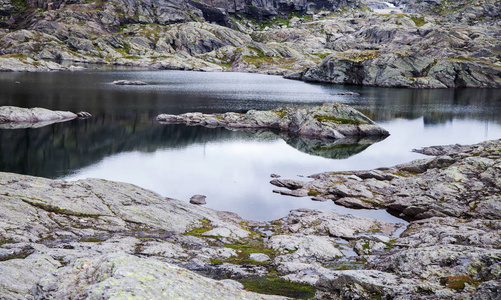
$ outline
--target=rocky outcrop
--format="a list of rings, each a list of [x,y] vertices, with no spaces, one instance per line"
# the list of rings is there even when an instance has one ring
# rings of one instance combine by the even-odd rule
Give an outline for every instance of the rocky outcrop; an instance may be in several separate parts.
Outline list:
[[[346,105],[336,103],[333,103],[311,108],[309,107],[295,109],[284,108],[270,111],[259,111],[253,110],[249,111],[245,114],[231,113],[209,115],[200,113],[190,113],[179,115],[172,115],[162,114],[157,116],[157,120],[164,124],[176,124],[199,125],[211,127],[223,127],[235,129],[264,129],[275,130],[313,138],[342,139],[348,136],[387,136],[389,133],[360,112]]]
[[[242,220],[233,214],[218,212],[180,201],[166,198],[132,185],[98,180],[87,180],[75,182],[63,182],[2,172],[0,176],[1,219],[0,226],[0,294],[7,299],[19,299],[29,294],[39,298],[51,297],[62,299],[75,296],[86,297],[91,295],[112,296],[126,288],[131,293],[143,294],[154,297],[168,291],[159,287],[151,290],[158,282],[173,276],[186,275],[185,280],[169,282],[172,295],[182,293],[190,294],[186,287],[192,279],[198,278],[201,290],[196,292],[190,284],[191,292],[206,293],[213,298],[233,299],[236,293],[252,298],[266,299],[266,295],[259,297],[199,276],[157,259],[171,260],[175,258],[197,266],[210,263],[209,258],[220,259],[234,255],[234,250],[220,247],[213,248],[195,235],[211,230],[227,243],[241,241],[250,237],[251,232],[241,224]],[[139,259],[129,254],[139,255],[156,256],[156,259]],[[22,282],[13,275],[25,273],[31,276],[22,276]],[[36,282],[40,282],[35,289],[30,290]],[[112,289],[118,282],[120,289]],[[101,288],[110,285],[106,292]],[[62,284],[62,277],[68,280]],[[131,285],[133,281],[142,283]],[[182,235],[186,232],[194,235]]]
[[[244,281],[252,277],[273,276],[274,263],[278,264],[284,275],[295,275],[295,268],[344,256],[337,248],[335,238],[327,236],[314,236],[314,232],[321,232],[320,225],[330,229],[332,234],[354,238],[360,232],[390,234],[397,226],[377,220],[317,211],[294,212],[276,224],[283,223],[276,231],[281,233],[265,244],[262,233],[255,229],[266,224],[246,221],[231,213],[219,212],[185,202],[162,197],[154,193],[129,184],[92,179],[69,182],[5,173],[0,173],[1,219],[0,230],[0,293],[7,299],[25,297],[61,299],[79,297],[112,297],[123,291],[155,298],[159,295],[167,297],[175,295],[194,300],[200,292],[213,299],[275,299],[276,297],[247,293],[238,288],[238,284],[229,284],[199,276],[186,268],[215,278],[230,277]],[[314,222],[315,230],[298,230],[291,217],[297,218],[303,213],[304,225],[322,219],[322,223]],[[324,268],[318,265],[314,278],[318,278]],[[30,273],[17,281],[15,274]],[[359,224],[354,231],[353,223]],[[294,236],[286,237],[293,232]]]
[[[500,186],[498,178],[501,146],[501,139],[468,146],[453,145],[423,148],[419,152],[437,156],[436,158],[420,160],[390,168],[366,171],[329,173],[313,175],[314,181],[308,182],[274,179],[273,184],[291,189],[286,194],[312,196],[318,199],[333,199],[336,203],[350,207],[369,208],[386,208],[413,220],[407,228],[398,238],[370,237],[352,242],[359,259],[366,261],[366,270],[331,270],[322,272],[314,283],[317,288],[317,299],[352,299],[382,297],[432,299],[460,299],[464,298],[481,299],[491,299],[499,290],[501,251],[499,238],[501,229]],[[295,217],[290,221],[303,232],[318,221],[307,223],[300,217]],[[332,237],[332,229],[319,227],[319,232],[328,232]]]
[[[81,118],[83,119],[91,117],[91,114],[87,112],[82,112],[74,113],[66,111],[53,111],[42,108],[24,108],[9,106],[0,106],[0,128],[5,129],[34,128],[38,128],[58,122],[63,122],[77,118]]]
[[[426,153],[442,154],[434,158],[418,160],[386,169],[354,172],[325,173],[312,175],[313,181],[307,182],[283,179],[274,179],[271,184],[290,189],[289,191],[276,191],[288,195],[307,196],[314,192],[315,199],[331,199],[339,205],[357,208],[386,208],[397,212],[404,216],[414,219],[424,219],[432,217],[443,217],[501,219],[501,182],[498,177],[501,160],[501,140],[494,140],[471,146],[442,147],[420,150]]]
[[[494,65],[487,62],[461,57],[456,58],[452,57],[436,58],[423,53],[382,53],[378,51],[343,53],[339,56],[334,55],[326,59],[315,68],[307,69],[300,74],[291,76],[305,81],[324,82],[339,84],[351,84],[388,87],[434,88],[459,88],[464,87],[487,88],[501,88],[501,66]]]
[[[352,299],[385,298],[422,299],[496,299],[500,288],[501,264],[501,218],[496,212],[499,199],[497,168],[501,145],[501,140],[466,146],[456,145],[424,148],[422,152],[441,156],[381,170],[333,173],[314,176],[315,189],[309,191],[310,196],[327,197],[322,190],[322,177],[337,197],[341,191],[346,194],[344,203],[350,203],[358,192],[360,203],[369,203],[371,191],[376,202],[383,187],[377,183],[387,181],[395,193],[387,202],[392,204],[395,197],[406,197],[409,205],[402,213],[416,218],[409,224],[396,224],[370,218],[318,210],[296,209],[281,219],[269,222],[246,221],[231,213],[216,211],[186,202],[163,197],[133,185],[96,179],[68,182],[0,172],[0,293],[5,299],[80,298],[109,298],[132,294],[149,298],[176,297],[195,299],[202,295],[211,299],[280,299],[279,297],[249,293],[241,288],[284,294],[290,297],[314,297],[318,299]],[[422,198],[442,190],[444,196],[426,204]],[[444,207],[454,207],[467,213],[446,216]],[[300,182],[281,181],[291,188],[304,189]],[[229,277],[241,282],[219,279]],[[421,210],[421,216],[410,213]],[[427,205],[435,205],[429,211]]]
[[[53,111],[42,108],[22,108],[10,106],[0,106],[0,124],[6,128],[20,128],[38,126],[50,124],[56,122],[60,122],[78,118],[77,114],[71,112],[57,111]]]
[[[416,11],[424,10],[426,14],[415,13],[412,2],[395,3],[403,13],[385,15],[370,11],[357,1],[273,1],[247,2],[207,1],[130,2],[119,0],[100,2],[31,1],[31,8],[12,4],[7,0],[0,4],[0,25],[8,29],[0,29],[0,68],[4,71],[35,71],[68,70],[56,62],[61,60],[79,62],[125,65],[165,69],[254,72],[283,75],[290,78],[333,83],[422,88],[473,87],[500,87],[500,73],[499,14],[493,13],[498,5],[491,0],[473,4],[427,2]],[[371,1],[371,7],[378,7],[377,1]]]

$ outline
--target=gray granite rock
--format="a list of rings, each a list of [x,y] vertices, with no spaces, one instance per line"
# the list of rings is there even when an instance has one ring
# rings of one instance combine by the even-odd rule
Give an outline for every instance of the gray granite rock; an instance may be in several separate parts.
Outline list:
[[[297,109],[286,108],[269,111],[259,111],[253,110],[249,111],[245,114],[231,113],[209,115],[200,113],[188,113],[180,115],[173,115],[161,114],[157,116],[157,121],[163,124],[174,124],[181,123],[189,125],[198,125],[212,127],[224,127],[238,129],[262,129],[277,130],[303,136],[318,138],[342,139],[348,136],[387,136],[389,133],[360,112],[346,105],[335,103],[332,103],[312,108],[308,107]]]
[[[74,119],[77,117],[77,114],[71,112],[65,111],[52,111],[47,109],[41,108],[25,108],[10,106],[0,106],[0,123],[34,123],[43,122],[60,121],[64,121]]]
[[[263,295],[247,292],[231,284],[224,284],[179,267],[155,259],[141,258],[121,253],[115,253],[84,259],[80,259],[69,265],[61,268],[41,279],[33,288],[34,299],[73,299],[77,298],[96,299],[106,299],[122,297],[127,297],[157,299],[171,299],[175,298],[194,299],[285,299],[281,297]]]
[[[198,205],[201,205],[206,204],[206,200],[205,202],[206,196],[204,195],[195,195],[190,198],[190,203]]]
[[[440,217],[477,217],[496,220],[501,218],[500,196],[501,192],[501,182],[499,178],[501,159],[501,140],[493,140],[470,146],[464,146],[464,152],[460,152],[456,149],[446,155],[442,155],[434,158],[418,160],[383,170],[352,172],[327,173],[312,175],[313,181],[306,182],[297,180],[277,179],[270,181],[275,185],[289,190],[277,190],[277,192],[288,195],[303,196],[313,195],[317,198],[331,199],[338,204],[356,208],[385,208],[397,211],[403,215],[416,219],[423,219],[435,216]],[[354,179],[352,175],[359,176],[360,180]]]

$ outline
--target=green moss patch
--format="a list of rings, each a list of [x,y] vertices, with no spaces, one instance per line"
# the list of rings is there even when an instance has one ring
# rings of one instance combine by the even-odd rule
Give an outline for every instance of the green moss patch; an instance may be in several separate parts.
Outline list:
[[[330,122],[338,124],[354,124],[356,125],[365,124],[367,123],[356,120],[340,118],[332,117],[334,116],[319,115],[315,115],[315,119],[321,122]]]
[[[205,219],[201,219],[198,226],[193,226],[190,230],[183,233],[184,235],[201,236],[202,234],[211,230],[215,228],[214,227],[209,220]]]
[[[462,290],[464,289],[466,284],[474,285],[478,285],[479,283],[469,276],[465,275],[460,275],[458,276],[452,276],[441,279],[441,283],[448,287],[449,288],[455,290]]]
[[[424,25],[425,23],[426,25],[425,19],[424,21],[424,16],[411,16],[410,19],[414,22],[416,26],[420,27]]]
[[[258,293],[272,295],[278,295],[300,299],[306,299],[313,298],[315,294],[316,289],[309,285],[296,283],[293,283],[281,278],[276,278],[258,277],[256,278],[252,278],[240,280],[247,290]]]
[[[94,237],[87,237],[80,239],[79,242],[84,242],[97,243],[106,241],[105,239]]]
[[[321,194],[320,192],[315,189],[310,189],[308,192],[308,196],[316,196]]]
[[[262,253],[268,255],[272,259],[276,256],[277,252],[274,250],[267,248],[265,248],[262,242],[251,242],[247,244],[226,244],[222,246],[224,247],[233,249],[237,251],[237,256],[232,257],[226,261],[218,260],[212,260],[211,262],[216,264],[223,263],[229,263],[241,265],[267,265],[271,264],[271,261],[260,262],[249,259],[251,253]]]

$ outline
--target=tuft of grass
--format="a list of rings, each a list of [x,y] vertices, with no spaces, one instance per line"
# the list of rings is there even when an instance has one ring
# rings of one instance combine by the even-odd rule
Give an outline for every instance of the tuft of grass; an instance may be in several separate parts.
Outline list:
[[[87,242],[96,243],[103,242],[106,240],[104,239],[103,239],[95,237],[85,237],[87,238],[83,238],[78,241],[81,242]]]
[[[479,283],[475,280],[469,276],[465,275],[460,275],[458,276],[452,276],[446,277],[441,280],[441,283],[448,287],[449,288],[455,290],[462,290],[464,289],[466,284],[474,285],[478,285]]]
[[[205,219],[203,219],[199,221],[199,226],[192,227],[191,230],[184,233],[182,234],[185,235],[200,236],[204,233],[209,231],[213,229],[214,227],[209,220]]]
[[[272,295],[279,295],[287,297],[291,297],[297,299],[304,299],[313,298],[316,292],[315,288],[309,285],[305,284],[293,283],[281,278],[256,277],[254,278],[244,279],[240,280],[247,290],[258,293]]]
[[[416,26],[420,27],[426,24],[425,19],[424,21],[424,16],[410,16],[410,19],[414,22]]]
[[[315,196],[320,195],[320,192],[315,189],[310,189],[308,192],[308,196]]]
[[[259,242],[255,243],[251,242],[247,244],[226,244],[222,246],[233,249],[237,251],[237,256],[224,261],[213,260],[212,263],[222,263],[224,262],[241,265],[267,265],[271,264],[271,261],[260,262],[249,259],[251,253],[262,253],[268,255],[272,260],[276,256],[277,252],[272,249],[264,247],[263,243]]]

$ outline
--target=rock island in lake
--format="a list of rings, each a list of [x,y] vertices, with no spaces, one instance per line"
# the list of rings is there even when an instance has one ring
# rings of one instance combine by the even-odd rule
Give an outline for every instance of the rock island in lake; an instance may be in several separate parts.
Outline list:
[[[251,110],[244,114],[231,112],[220,114],[189,113],[178,115],[174,115],[162,114],[157,116],[157,120],[164,124],[177,124],[198,125],[210,127],[222,127],[238,129],[265,129],[291,133],[307,137],[335,139],[342,139],[351,136],[388,136],[389,132],[382,128],[369,118],[351,107],[340,103],[329,103],[316,107],[307,107],[295,109],[291,108],[282,108],[274,110],[264,111]]]

